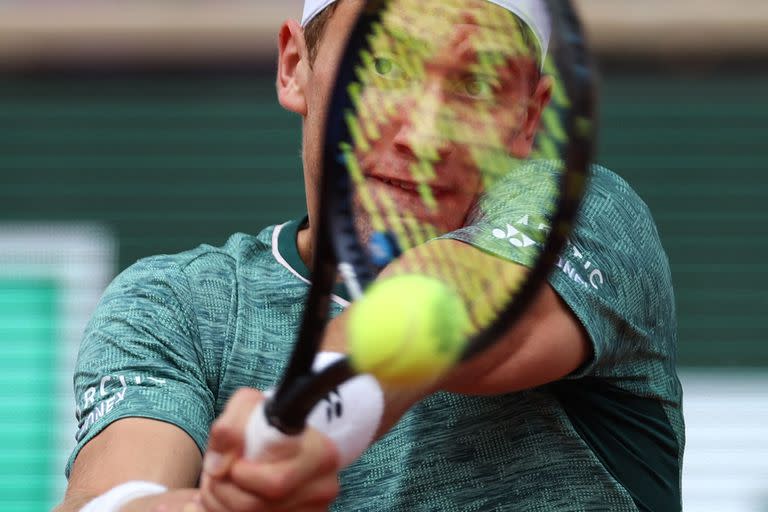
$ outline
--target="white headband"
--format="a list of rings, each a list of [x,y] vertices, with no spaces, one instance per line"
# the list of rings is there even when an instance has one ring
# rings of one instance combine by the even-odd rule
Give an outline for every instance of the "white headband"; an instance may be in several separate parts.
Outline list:
[[[551,25],[549,16],[542,0],[487,0],[510,11],[516,15],[530,27],[536,37],[542,52],[542,57],[546,56],[548,49],[551,32]],[[302,26],[304,26],[328,6],[337,0],[305,0],[302,21]]]

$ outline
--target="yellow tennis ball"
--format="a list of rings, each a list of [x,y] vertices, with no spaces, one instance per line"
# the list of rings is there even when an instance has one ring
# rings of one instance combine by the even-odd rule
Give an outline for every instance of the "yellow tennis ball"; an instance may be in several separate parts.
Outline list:
[[[461,353],[470,330],[471,324],[464,303],[457,293],[437,279],[419,275],[401,275],[383,279],[374,283],[362,298],[352,305],[347,325],[348,343],[352,365],[359,373],[371,373],[384,384],[406,386],[428,381],[436,378],[456,362]]]

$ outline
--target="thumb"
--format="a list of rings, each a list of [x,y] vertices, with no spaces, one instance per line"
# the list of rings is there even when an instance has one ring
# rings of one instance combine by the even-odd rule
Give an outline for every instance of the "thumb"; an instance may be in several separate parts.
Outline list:
[[[245,443],[245,428],[250,414],[264,399],[263,394],[257,390],[248,388],[242,388],[233,394],[219,418],[211,426],[207,450],[204,458],[203,471],[210,476],[217,477],[224,475],[228,470],[234,460],[243,454]]]

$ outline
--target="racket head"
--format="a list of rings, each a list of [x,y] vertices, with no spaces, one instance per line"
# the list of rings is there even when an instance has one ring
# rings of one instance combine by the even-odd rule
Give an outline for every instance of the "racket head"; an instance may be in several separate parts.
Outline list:
[[[542,45],[520,16],[495,4],[516,2],[477,0],[368,0],[353,27],[339,65],[325,124],[319,204],[314,242],[313,278],[296,346],[283,379],[266,410],[270,423],[286,433],[300,432],[313,405],[338,384],[356,375],[347,358],[316,374],[310,370],[327,320],[330,294],[340,273],[354,301],[362,296],[381,271],[402,254],[426,253],[421,270],[442,280],[464,300],[472,320],[461,359],[468,359],[486,349],[524,312],[552,270],[573,226],[594,149],[595,121],[595,73],[578,18],[568,0],[527,0],[519,3],[538,10],[533,14],[547,20],[552,34],[546,59],[542,58]],[[474,262],[454,259],[449,251],[433,250],[434,241],[460,232],[464,241],[478,242],[478,255],[493,255],[501,265],[514,263],[525,270],[504,281],[485,267],[486,258]],[[542,113],[533,103],[543,71],[551,85],[552,100]],[[507,203],[535,207],[527,214],[529,231],[507,215]],[[525,119],[532,114],[541,120],[534,128],[535,144],[525,150]]]
[[[323,160],[325,168],[322,212],[342,275],[352,296],[359,297],[376,278],[379,271],[403,253],[462,229],[462,239],[475,238],[483,252],[528,268],[524,276],[500,284],[492,272],[479,284],[461,275],[479,270],[472,262],[452,260],[451,254],[422,250],[426,260],[420,270],[446,281],[466,302],[474,324],[462,358],[469,358],[485,349],[522,314],[552,270],[573,226],[595,146],[595,73],[579,20],[569,1],[519,2],[539,13],[513,12],[485,0],[377,0],[368,2],[349,39],[338,74],[327,121]],[[541,58],[542,46],[520,15],[548,20],[551,37],[546,58]],[[543,112],[538,112],[540,79],[550,81],[552,99]],[[531,211],[518,217],[504,217],[506,202],[530,203]],[[529,116],[540,117],[535,144],[525,152]],[[486,233],[463,229],[474,222],[485,227]]]

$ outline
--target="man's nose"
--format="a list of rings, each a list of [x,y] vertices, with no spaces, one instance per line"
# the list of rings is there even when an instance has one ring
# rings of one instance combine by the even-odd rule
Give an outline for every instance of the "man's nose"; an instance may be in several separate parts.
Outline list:
[[[447,130],[449,122],[449,113],[445,103],[445,94],[440,84],[433,84],[411,92],[410,97],[397,105],[396,117],[398,121],[398,128],[393,141],[397,150],[419,160],[436,162],[446,157],[450,149]]]

